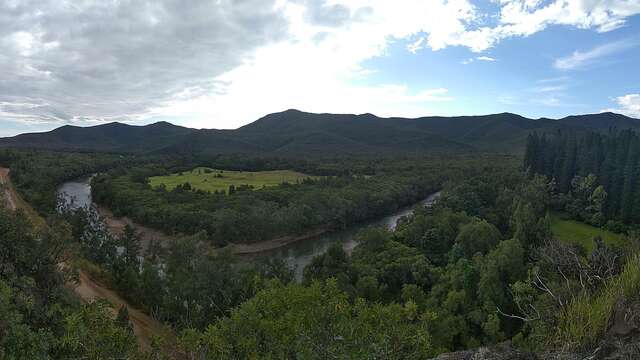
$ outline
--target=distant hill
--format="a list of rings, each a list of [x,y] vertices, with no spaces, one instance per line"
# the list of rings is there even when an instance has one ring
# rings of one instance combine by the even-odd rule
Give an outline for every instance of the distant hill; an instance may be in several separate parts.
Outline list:
[[[145,126],[133,126],[115,122],[91,127],[63,126],[49,132],[37,133],[29,133],[7,138],[0,138],[0,147],[11,147],[56,150],[84,150],[104,152],[148,152],[161,149],[179,141],[196,130],[178,126],[165,122],[160,122]]]
[[[211,154],[228,153],[267,154],[297,157],[349,154],[414,154],[480,151],[494,151],[516,153],[523,151],[526,136],[531,132],[554,132],[559,130],[577,132],[596,131],[605,132],[611,129],[640,129],[640,120],[613,113],[607,113],[573,116],[557,120],[549,119],[529,119],[516,114],[507,113],[479,116],[403,118],[382,118],[369,114],[356,115],[346,114],[318,114],[289,110],[282,112],[270,114],[252,123],[234,130],[199,130],[180,127],[164,122],[143,126],[135,126],[113,123],[91,127],[64,126],[50,132],[25,134],[14,137],[0,139],[0,147],[12,147],[59,150],[79,150],[142,153],[153,152],[185,154]]]

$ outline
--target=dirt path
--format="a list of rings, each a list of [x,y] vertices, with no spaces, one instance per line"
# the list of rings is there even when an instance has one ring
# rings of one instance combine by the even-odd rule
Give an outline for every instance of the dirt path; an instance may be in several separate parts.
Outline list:
[[[0,187],[2,192],[1,196],[2,200],[1,204],[12,210],[21,209],[35,226],[39,228],[42,228],[46,226],[46,221],[27,203],[20,196],[15,189],[11,181],[10,174],[10,169],[2,167],[0,167]]]
[[[113,291],[93,279],[84,270],[79,270],[79,283],[74,288],[74,292],[84,301],[88,303],[100,299],[106,300],[113,306],[114,316],[123,305],[127,306],[130,320],[132,324],[134,333],[137,338],[141,348],[148,349],[152,335],[162,336],[166,338],[167,332],[164,326],[159,322],[132,306]],[[11,182],[9,174],[11,172],[6,168],[0,168],[0,183],[2,186],[2,195],[4,202],[8,208],[13,210],[22,209],[37,225],[46,226],[46,223],[29,204],[24,201],[15,190]]]
[[[74,289],[77,295],[84,301],[88,303],[100,299],[106,300],[113,306],[114,318],[118,311],[123,305],[127,307],[130,321],[133,326],[133,330],[135,335],[138,339],[140,347],[144,349],[149,349],[152,336],[166,336],[167,331],[162,324],[129,304],[116,293],[90,277],[90,275],[83,270],[79,270],[79,283]]]
[[[15,211],[17,207],[16,202],[16,195],[11,184],[9,180],[9,169],[5,168],[0,168],[0,183],[2,187],[2,191],[3,201],[7,208]]]

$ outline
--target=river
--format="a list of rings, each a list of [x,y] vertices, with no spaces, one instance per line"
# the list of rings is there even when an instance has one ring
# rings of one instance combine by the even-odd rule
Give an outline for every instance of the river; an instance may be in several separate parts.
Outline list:
[[[440,191],[429,196],[418,203],[401,209],[388,216],[372,221],[353,225],[346,229],[321,235],[320,236],[289,244],[285,246],[258,254],[257,257],[263,257],[265,256],[283,259],[294,271],[297,280],[301,280],[304,268],[309,264],[315,256],[325,253],[331,245],[337,242],[341,243],[344,250],[349,254],[357,245],[355,239],[355,235],[360,231],[368,227],[383,227],[390,230],[394,230],[399,219],[405,216],[411,215],[416,207],[421,206],[428,206],[434,203],[440,195]]]
[[[411,206],[403,208],[388,216],[376,220],[354,225],[344,230],[324,234],[317,237],[291,243],[285,246],[250,256],[257,258],[273,257],[284,260],[290,268],[294,269],[296,280],[302,279],[303,270],[315,256],[322,254],[334,243],[339,242],[347,252],[351,252],[357,244],[354,238],[359,231],[367,227],[373,226],[384,227],[391,230],[395,229],[398,220],[402,217],[412,214],[415,208],[419,206],[428,206],[434,203],[441,193],[437,192]],[[92,205],[90,178],[80,180],[67,182],[60,186],[58,193],[69,201],[73,200],[73,206],[80,207]]]
[[[86,178],[73,181],[67,182],[61,185],[58,189],[58,195],[63,197],[70,205],[73,208],[78,208],[90,206],[92,204],[91,187],[90,185],[91,177]]]

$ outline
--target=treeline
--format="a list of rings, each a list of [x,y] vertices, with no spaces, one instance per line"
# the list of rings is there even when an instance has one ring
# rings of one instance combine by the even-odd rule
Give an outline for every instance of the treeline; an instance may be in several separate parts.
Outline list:
[[[56,190],[61,183],[94,173],[104,171],[114,167],[132,163],[133,158],[120,155],[116,155],[93,153],[76,153],[1,149],[0,154],[0,165],[11,169],[11,180],[24,199],[33,207],[45,216],[55,209],[57,199]]]
[[[602,134],[593,132],[582,136],[571,133],[559,132],[553,135],[530,134],[528,138],[524,163],[526,167],[555,181],[556,190],[563,194],[571,194],[584,198],[582,203],[577,204],[571,212],[576,212],[581,206],[594,207],[587,215],[575,214],[582,219],[598,225],[603,225],[610,219],[609,227],[620,228],[616,223],[632,224],[640,221],[640,138],[637,133],[631,130]],[[594,193],[599,186],[603,188]],[[596,202],[588,200],[595,197]]]
[[[194,234],[204,231],[209,239],[219,246],[229,242],[254,242],[287,235],[297,235],[322,227],[329,229],[338,229],[354,223],[384,215],[404,206],[415,202],[440,189],[444,182],[451,178],[475,176],[489,166],[490,160],[447,161],[442,159],[414,159],[385,163],[386,167],[363,167],[375,175],[356,174],[345,162],[342,169],[334,167],[334,172],[343,174],[303,182],[299,184],[289,184],[252,191],[238,191],[230,195],[210,193],[192,190],[185,185],[169,191],[161,187],[153,189],[147,182],[148,176],[169,171],[166,167],[158,164],[126,170],[113,171],[95,178],[92,184],[93,199],[109,208],[118,216],[126,215],[140,223],[172,233]],[[305,169],[311,174],[324,165],[309,166]]]

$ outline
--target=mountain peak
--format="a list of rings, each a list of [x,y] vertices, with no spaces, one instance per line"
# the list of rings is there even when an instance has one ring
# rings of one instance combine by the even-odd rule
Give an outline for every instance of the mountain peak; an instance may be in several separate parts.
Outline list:
[[[378,119],[379,117],[374,114],[370,113],[364,113],[357,116],[360,116],[358,117],[369,118],[373,118]]]
[[[182,127],[166,121],[159,121],[154,123],[145,126],[155,128],[169,128]]]
[[[280,112],[280,114],[294,114],[305,113],[302,111],[297,109],[291,108],[284,111]]]

